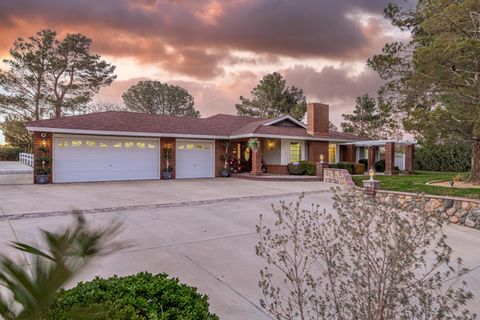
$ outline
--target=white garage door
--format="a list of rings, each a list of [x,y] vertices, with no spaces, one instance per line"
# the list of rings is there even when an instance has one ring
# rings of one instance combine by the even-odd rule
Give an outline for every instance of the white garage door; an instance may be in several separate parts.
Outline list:
[[[176,178],[201,178],[214,177],[214,168],[213,155],[214,153],[213,142],[205,142],[181,140],[177,140],[176,145]]]
[[[104,137],[61,135],[55,135],[54,160],[54,182],[76,182],[99,181],[130,180],[153,179],[159,179],[159,150],[158,139],[117,137]]]

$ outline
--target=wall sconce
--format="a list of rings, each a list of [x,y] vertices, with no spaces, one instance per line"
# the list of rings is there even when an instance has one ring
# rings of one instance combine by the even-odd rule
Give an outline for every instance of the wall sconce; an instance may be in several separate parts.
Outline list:
[[[44,149],[47,145],[47,143],[45,139],[42,139],[41,141],[41,145]]]
[[[171,144],[165,144],[165,148],[171,149],[169,148],[171,148]]]
[[[267,143],[267,147],[270,149],[274,149],[275,145],[275,142],[274,141],[270,141]]]

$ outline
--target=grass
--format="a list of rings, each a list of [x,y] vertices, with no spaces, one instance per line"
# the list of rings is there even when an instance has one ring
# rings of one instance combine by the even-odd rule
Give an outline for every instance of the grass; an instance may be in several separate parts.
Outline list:
[[[426,185],[427,182],[435,180],[451,180],[460,173],[429,172],[427,171],[418,171],[413,175],[381,176],[375,176],[375,179],[381,181],[380,185],[380,189],[384,190],[401,191],[417,193],[423,193],[431,195],[451,196],[460,197],[480,199],[480,188],[453,188],[436,186]],[[369,177],[363,176],[352,176],[353,180],[357,186],[362,186],[362,180],[365,180]],[[462,172],[460,175],[465,176]]]

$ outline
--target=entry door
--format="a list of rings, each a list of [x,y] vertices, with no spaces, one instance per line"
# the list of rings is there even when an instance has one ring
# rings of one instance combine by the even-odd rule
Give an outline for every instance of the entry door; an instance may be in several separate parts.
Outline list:
[[[182,179],[183,178],[207,178],[214,177],[214,159],[213,155],[214,153],[213,142],[203,142],[192,140],[177,140],[176,145],[176,178]]]
[[[60,135],[55,135],[55,142],[53,162],[54,170],[54,182],[78,182],[101,181],[130,180],[159,179],[159,146],[158,139],[140,138],[116,137]]]

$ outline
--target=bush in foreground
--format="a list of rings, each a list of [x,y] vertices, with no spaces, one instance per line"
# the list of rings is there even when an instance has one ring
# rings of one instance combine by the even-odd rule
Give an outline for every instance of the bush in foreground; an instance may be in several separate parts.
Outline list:
[[[267,266],[261,270],[259,283],[263,296],[260,303],[275,319],[336,320],[356,319],[367,320],[408,320],[418,319],[431,320],[478,319],[476,315],[469,312],[465,306],[468,301],[472,302],[472,294],[466,290],[461,278],[467,271],[459,260],[455,262],[443,231],[443,219],[416,209],[416,203],[409,203],[409,210],[401,209],[398,204],[380,202],[376,199],[348,189],[334,189],[334,211],[322,211],[318,205],[302,205],[302,196],[297,203],[281,203],[273,206],[275,222],[266,226],[261,216],[257,230],[260,239],[256,247],[256,254],[265,259]]]
[[[55,303],[42,319],[49,320],[86,319],[104,320],[109,319],[184,319],[209,320],[217,320],[217,316],[209,312],[208,296],[199,294],[195,288],[179,283],[178,279],[169,279],[166,274],[153,275],[149,273],[139,273],[131,276],[121,277],[115,276],[107,279],[97,278],[89,282],[82,282],[70,290],[62,290],[59,294]]]
[[[312,176],[316,174],[316,166],[314,162],[312,161],[308,161],[304,160],[306,161],[293,162],[288,164],[288,170],[290,174],[295,175],[310,175]]]

